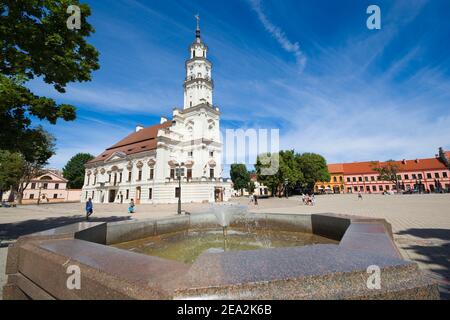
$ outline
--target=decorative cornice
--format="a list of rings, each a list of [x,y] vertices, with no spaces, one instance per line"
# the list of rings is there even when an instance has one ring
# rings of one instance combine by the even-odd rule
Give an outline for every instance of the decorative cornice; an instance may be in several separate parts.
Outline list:
[[[191,107],[190,107],[180,111],[181,114],[185,115],[187,114],[195,111],[199,111],[203,108],[206,112],[210,112],[218,116],[220,116],[220,111],[217,111],[215,108],[217,107],[207,103],[202,103],[195,106]]]
[[[200,78],[193,78],[191,79],[185,80],[183,86],[185,88],[189,85],[197,83],[204,83],[208,85],[213,89],[214,89],[214,82],[212,79]]]
[[[204,62],[206,62],[211,68],[212,66],[212,62],[206,58],[202,57],[194,57],[194,58],[186,60],[185,65],[186,68],[188,65],[188,64],[199,61]]]

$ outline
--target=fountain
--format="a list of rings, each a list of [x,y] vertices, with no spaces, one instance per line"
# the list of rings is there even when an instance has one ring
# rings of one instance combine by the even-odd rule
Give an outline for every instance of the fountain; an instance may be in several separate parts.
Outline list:
[[[248,211],[246,206],[234,204],[223,203],[221,204],[213,204],[210,206],[210,210],[215,216],[219,225],[223,228],[224,247],[224,251],[228,250],[227,249],[227,234],[228,228],[233,217],[237,215],[247,215]]]
[[[21,237],[8,251],[6,271],[9,280],[2,290],[4,299],[238,299],[438,299],[439,295],[437,283],[421,272],[415,263],[404,260],[394,243],[390,225],[382,219],[330,214],[292,214],[248,213],[245,206],[221,204],[211,206],[210,213],[157,219],[135,220],[106,223],[95,222],[80,223]],[[82,275],[81,290],[67,290],[68,268],[77,265]],[[379,291],[368,288],[368,269],[371,265],[380,267],[383,286]]]

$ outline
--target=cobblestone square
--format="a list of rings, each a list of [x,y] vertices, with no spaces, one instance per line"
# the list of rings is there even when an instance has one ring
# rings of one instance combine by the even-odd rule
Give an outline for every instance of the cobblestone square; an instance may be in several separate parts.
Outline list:
[[[258,205],[249,204],[248,198],[233,198],[233,202],[248,205],[250,212],[283,213],[337,213],[357,215],[361,216],[383,218],[392,224],[394,239],[404,258],[417,262],[420,268],[428,272],[433,277],[439,281],[443,298],[449,299],[450,259],[450,195],[397,195],[393,196],[371,195],[366,195],[359,201],[356,195],[330,195],[318,196],[314,207],[303,205],[300,197],[260,199]],[[7,245],[15,240],[19,236],[81,221],[84,220],[84,204],[75,203],[53,204],[23,206],[16,208],[0,208],[0,285],[2,286],[5,280],[4,270],[6,257]],[[130,219],[142,219],[159,217],[176,216],[177,204],[161,205],[138,205],[135,214],[131,215],[127,213],[127,205],[103,204],[94,206],[94,214],[90,220],[95,221],[114,221]],[[208,211],[209,204],[183,204],[183,209],[193,214]]]

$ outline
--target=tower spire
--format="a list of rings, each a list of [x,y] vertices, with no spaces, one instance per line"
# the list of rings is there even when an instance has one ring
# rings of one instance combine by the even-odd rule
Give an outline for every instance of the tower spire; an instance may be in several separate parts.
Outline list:
[[[203,104],[210,105],[212,106],[213,82],[211,73],[212,67],[212,63],[207,58],[208,47],[202,41],[200,34],[200,15],[196,13],[195,18],[197,23],[196,34],[196,38],[193,43],[189,46],[189,54],[190,56],[187,60],[185,65],[186,71],[186,77],[184,83],[184,109],[186,109]]]
[[[197,42],[201,42],[200,31],[200,16],[201,15],[197,14],[195,16],[197,23],[196,34],[196,38]]]

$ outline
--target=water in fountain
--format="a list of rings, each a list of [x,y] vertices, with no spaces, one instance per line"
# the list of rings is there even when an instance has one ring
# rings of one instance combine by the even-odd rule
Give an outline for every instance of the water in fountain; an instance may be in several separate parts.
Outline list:
[[[223,239],[224,243],[223,246],[223,250],[226,251],[227,249],[227,229],[232,221],[233,217],[240,215],[240,216],[245,215],[248,213],[246,206],[235,204],[223,203],[221,204],[212,204],[210,210],[215,216],[219,224],[223,229]]]
[[[286,247],[307,245],[317,243],[329,243],[330,240],[308,233],[276,231],[266,227],[264,222],[262,226],[258,226],[258,222],[253,213],[249,213],[246,205],[230,204],[212,204],[209,212],[214,214],[218,223],[222,228],[222,232],[215,227],[202,228],[164,234],[115,245],[116,247],[163,258],[176,260],[185,263],[193,263],[201,253],[220,253],[225,251],[246,250],[254,250],[268,248]]]
[[[222,203],[224,204],[215,204],[211,205],[211,211],[215,216],[219,225],[223,228],[227,228],[232,220],[233,217],[238,216],[242,216],[247,214],[247,206],[235,204]]]

